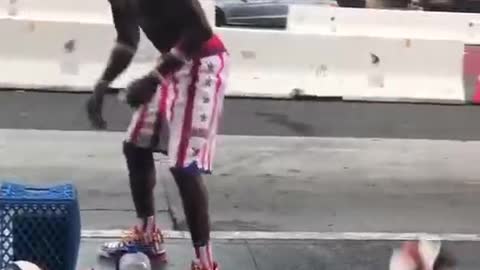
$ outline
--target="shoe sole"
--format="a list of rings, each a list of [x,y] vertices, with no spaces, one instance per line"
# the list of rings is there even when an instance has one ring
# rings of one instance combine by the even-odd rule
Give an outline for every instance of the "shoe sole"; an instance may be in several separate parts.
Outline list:
[[[118,259],[126,253],[127,252],[118,252],[114,254],[108,252],[100,248],[98,251],[98,255],[101,257],[108,259]],[[148,256],[150,260],[152,260],[156,262],[165,263],[167,262],[167,258],[166,251],[163,251],[163,252],[153,255],[146,255]]]

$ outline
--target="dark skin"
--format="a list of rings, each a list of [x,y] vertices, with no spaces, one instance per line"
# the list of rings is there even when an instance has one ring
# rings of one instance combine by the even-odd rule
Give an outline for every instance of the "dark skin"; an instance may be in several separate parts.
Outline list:
[[[449,251],[444,248],[440,249],[440,253],[437,258],[433,267],[433,270],[452,270],[456,269],[457,263],[457,262],[454,256]]]
[[[165,76],[181,68],[185,61],[194,57],[199,54],[203,43],[212,37],[213,33],[202,8],[197,0],[109,0],[111,6],[114,23],[117,35],[116,45],[112,50],[107,66],[95,86],[93,93],[87,102],[87,113],[92,126],[97,129],[105,129],[107,125],[102,115],[103,99],[109,84],[129,66],[137,49],[140,38],[140,29],[144,32],[147,37],[161,54],[159,63],[154,67],[153,72],[144,76],[144,80],[132,82],[127,100],[132,107],[136,107],[149,100],[153,93],[151,85],[160,82],[158,74]],[[208,210],[208,202],[207,191],[201,174],[172,168],[171,171],[179,190],[183,203],[185,214],[195,246],[204,246],[209,240],[210,228]],[[148,187],[143,187],[143,194],[132,193],[134,202],[139,201],[140,196],[152,197],[147,206],[136,205],[136,208],[154,209],[152,180],[141,179],[140,183],[150,183]],[[155,172],[151,172],[139,177],[147,177]],[[142,211],[136,211],[141,216]]]

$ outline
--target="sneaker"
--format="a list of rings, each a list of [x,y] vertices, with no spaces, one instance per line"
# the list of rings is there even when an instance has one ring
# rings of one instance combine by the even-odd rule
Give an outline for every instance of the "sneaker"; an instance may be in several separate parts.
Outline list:
[[[125,232],[125,235],[118,241],[109,242],[105,243],[100,247],[99,254],[100,256],[108,258],[118,258],[127,252],[127,247],[130,245],[135,245],[139,251],[147,255],[149,258],[164,261],[166,261],[166,251],[164,245],[164,239],[162,234],[160,230],[156,229],[154,233],[151,235],[151,239],[146,239],[143,232],[136,226],[131,229]]]
[[[191,268],[191,270],[220,270],[220,269],[217,263],[216,262],[212,263],[214,264],[212,269],[208,269],[204,268],[203,267],[199,261],[192,261]]]

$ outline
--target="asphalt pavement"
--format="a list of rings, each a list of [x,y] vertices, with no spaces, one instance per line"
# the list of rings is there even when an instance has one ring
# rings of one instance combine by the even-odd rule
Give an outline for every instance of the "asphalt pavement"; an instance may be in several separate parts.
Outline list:
[[[480,202],[480,186],[478,156],[480,129],[475,121],[480,114],[477,107],[421,104],[354,103],[307,101],[227,99],[214,175],[208,177],[213,230],[217,232],[282,232],[293,235],[297,232],[318,232],[333,233],[352,232],[369,233],[384,232],[399,233],[420,232],[470,235],[470,241],[445,241],[459,258],[461,269],[474,269],[480,262],[476,252],[480,246],[477,239],[480,217],[477,213]],[[128,188],[127,174],[120,146],[131,113],[127,106],[118,102],[114,96],[108,97],[105,114],[110,126],[107,132],[90,131],[83,107],[87,94],[12,92],[0,92],[0,179],[36,185],[48,185],[68,181],[74,182],[79,191],[83,229],[96,231],[128,228],[135,218]],[[375,237],[369,240],[248,240],[242,239],[214,241],[218,259],[226,269],[385,269],[391,250],[398,242]],[[167,171],[165,157],[156,156],[159,176],[156,192],[157,219],[162,228],[175,231],[186,229],[176,188]],[[167,239],[172,261],[167,269],[186,269],[191,252],[188,239]],[[81,270],[96,263],[95,253],[101,239],[83,239],[79,266]]]
[[[332,138],[267,137],[227,136],[222,135],[219,139],[213,175],[205,176],[209,191],[212,229],[216,231],[357,232],[415,232],[476,234],[480,225],[478,210],[480,203],[480,168],[478,162],[479,141],[465,142],[435,140]],[[121,147],[123,132],[8,130],[0,130],[0,170],[2,178],[37,185],[44,185],[67,181],[73,182],[78,189],[84,229],[95,230],[126,229],[136,220],[130,196],[127,173]],[[187,230],[177,189],[169,173],[165,157],[156,155],[158,183],[156,187],[158,222],[164,229]]]
[[[223,269],[246,270],[348,270],[387,270],[392,249],[398,247],[399,242],[391,241],[308,241],[260,240],[239,240],[229,241],[216,241],[213,248],[216,258]],[[167,250],[169,258],[168,264],[154,264],[154,270],[188,270],[192,251],[187,240],[167,240]],[[445,247],[455,255],[459,261],[458,269],[465,270],[471,270],[478,269],[478,244],[471,242],[446,242]],[[85,240],[80,251],[79,269],[85,270],[94,267],[104,269],[114,269],[114,262],[106,260],[97,260],[94,255],[98,245],[103,242],[99,240]]]
[[[220,132],[225,135],[272,136],[342,137],[370,138],[368,137],[393,138],[449,139],[456,140],[480,140],[480,108],[476,106],[457,105],[406,104],[336,102],[242,99],[227,99],[225,105],[225,114]],[[15,92],[0,92],[0,128],[29,129],[90,130],[84,112],[84,104],[88,94],[49,93]],[[132,111],[124,104],[119,102],[115,96],[109,96],[105,106],[105,117],[109,124],[109,131],[125,131]]]

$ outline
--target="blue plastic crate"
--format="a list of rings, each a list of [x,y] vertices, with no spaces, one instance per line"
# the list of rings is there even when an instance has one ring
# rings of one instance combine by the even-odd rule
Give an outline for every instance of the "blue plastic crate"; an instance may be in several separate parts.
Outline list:
[[[0,269],[4,269],[8,263],[17,260],[26,260],[34,263],[46,270],[75,270],[77,262],[80,241],[81,227],[79,206],[75,187],[70,184],[59,185],[51,187],[33,187],[8,182],[2,184],[0,188]]]

